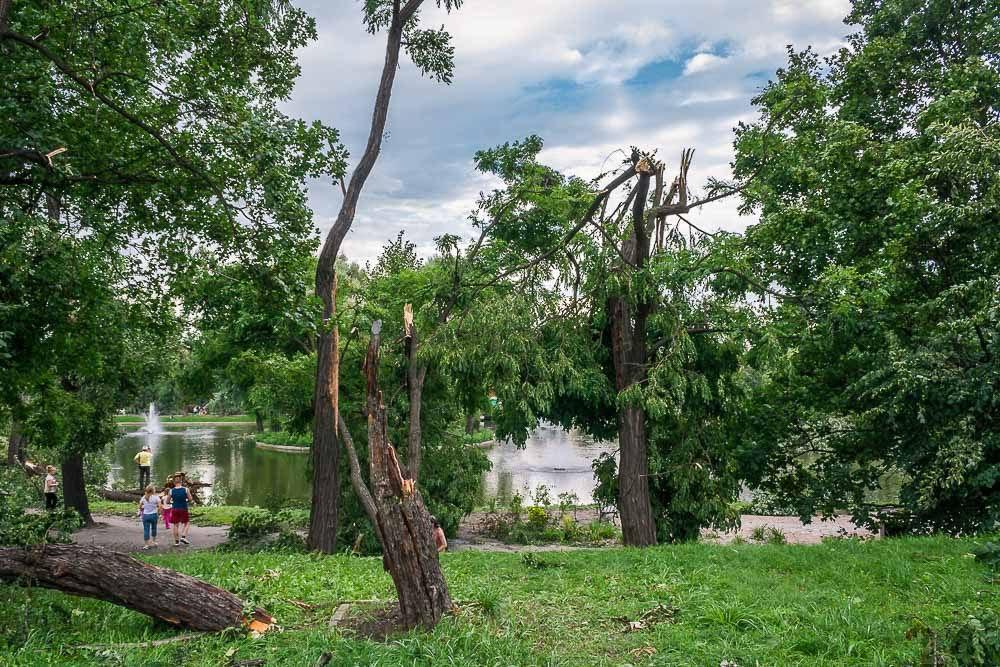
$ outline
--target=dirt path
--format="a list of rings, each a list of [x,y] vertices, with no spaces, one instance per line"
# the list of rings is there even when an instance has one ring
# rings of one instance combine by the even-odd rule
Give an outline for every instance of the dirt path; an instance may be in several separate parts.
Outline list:
[[[854,525],[849,516],[839,516],[826,522],[816,516],[811,523],[805,524],[796,516],[776,516],[742,515],[740,530],[723,533],[703,529],[701,538],[703,542],[731,544],[739,534],[745,542],[753,542],[754,532],[769,528],[780,531],[788,544],[820,544],[824,538],[849,536],[872,537],[871,531]],[[456,536],[449,543],[450,551],[476,550],[500,552],[572,550],[585,547],[556,544],[528,545],[508,544],[491,538],[483,525],[487,522],[487,513],[475,512],[463,519]],[[586,524],[597,520],[597,511],[592,508],[581,508],[574,513],[577,521]],[[615,545],[594,545],[598,547],[606,547]]]
[[[143,552],[143,534],[142,527],[137,518],[129,518],[117,516],[94,514],[96,525],[82,529],[73,534],[72,538],[75,543],[88,545],[101,546],[111,550],[126,552]],[[158,547],[148,550],[149,553],[185,549],[210,549],[227,541],[228,526],[199,526],[191,524],[188,536],[191,544],[173,548],[173,539],[171,531],[166,530],[161,519],[158,525]]]

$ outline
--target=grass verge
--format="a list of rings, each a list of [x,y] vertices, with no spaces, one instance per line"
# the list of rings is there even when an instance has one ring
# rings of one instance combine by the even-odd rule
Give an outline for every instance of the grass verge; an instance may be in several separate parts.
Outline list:
[[[282,431],[266,431],[253,434],[254,439],[259,442],[273,445],[305,447],[311,447],[312,443],[312,433],[300,434],[294,434]]]
[[[254,417],[247,415],[234,415],[228,416],[210,415],[166,416],[160,415],[160,422],[167,424],[176,422],[187,423],[218,422],[247,423],[255,423]],[[120,415],[115,417],[116,423],[123,424],[144,423],[147,418],[143,415]]]
[[[619,665],[623,664],[718,665],[726,661],[744,665],[917,665],[925,640],[909,630],[920,627],[941,628],[969,609],[1000,609],[996,586],[988,570],[966,556],[979,540],[941,538],[912,538],[865,542],[838,540],[818,546],[761,545],[725,546],[697,544],[647,549],[615,549],[535,554],[463,552],[443,555],[442,562],[454,599],[466,601],[459,616],[447,619],[431,633],[409,633],[384,644],[358,640],[326,627],[336,602],[355,599],[391,599],[395,593],[379,559],[286,553],[200,552],[157,555],[147,560],[192,574],[231,590],[276,615],[282,630],[257,639],[240,636],[209,636],[189,642],[144,649],[109,649],[100,654],[71,648],[81,644],[112,644],[168,637],[177,633],[137,614],[106,603],[70,597],[51,591],[4,586],[0,603],[0,649],[10,665],[114,664],[119,665],[217,665],[262,658],[269,665],[312,665],[325,650],[333,654],[333,664]],[[294,602],[317,606],[305,610]]]

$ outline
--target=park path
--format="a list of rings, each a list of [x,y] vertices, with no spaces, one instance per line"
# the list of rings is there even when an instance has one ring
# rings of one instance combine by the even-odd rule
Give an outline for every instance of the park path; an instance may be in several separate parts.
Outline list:
[[[853,524],[848,516],[840,516],[828,521],[821,521],[818,516],[811,524],[803,524],[798,517],[743,515],[741,528],[737,531],[720,534],[703,530],[702,541],[730,544],[738,533],[746,541],[751,542],[754,530],[761,527],[778,529],[789,544],[817,544],[827,537],[855,536],[870,537],[870,532]],[[131,553],[143,551],[142,528],[137,519],[118,516],[94,514],[96,525],[79,530],[73,536],[73,542],[80,544],[100,546],[113,550]],[[590,547],[556,544],[524,545],[504,543],[487,537],[478,532],[474,523],[468,520],[463,523],[457,536],[449,541],[449,551],[473,550],[494,552],[551,551],[569,551]],[[228,526],[199,526],[192,524],[188,535],[192,545],[172,546],[172,537],[164,528],[161,520],[159,527],[159,547],[148,550],[148,553],[188,550],[211,549],[226,542]],[[597,548],[607,548],[615,545],[601,545]]]
[[[94,514],[95,525],[83,528],[73,534],[72,539],[77,544],[99,546],[112,550],[130,553],[138,552],[143,554],[143,530],[138,518]],[[227,541],[228,526],[198,526],[191,523],[188,536],[192,545],[173,546],[172,532],[165,529],[162,520],[158,523],[158,538],[159,546],[144,552],[149,553],[213,548]]]

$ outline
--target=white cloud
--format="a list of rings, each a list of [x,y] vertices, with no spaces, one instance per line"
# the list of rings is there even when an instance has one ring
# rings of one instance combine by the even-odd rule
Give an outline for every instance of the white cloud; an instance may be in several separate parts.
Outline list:
[[[716,69],[727,63],[727,58],[718,56],[710,53],[698,53],[688,60],[685,66],[683,74],[686,76],[709,71]]]
[[[727,176],[735,119],[752,115],[749,100],[783,60],[786,43],[830,52],[840,44],[847,30],[840,20],[849,10],[847,0],[706,0],[696,5],[678,0],[574,0],[469,2],[450,16],[428,3],[423,15],[426,25],[445,25],[455,38],[456,70],[453,85],[445,86],[421,78],[411,63],[401,64],[392,98],[387,140],[359,205],[358,216],[343,251],[362,261],[374,257],[381,245],[403,227],[425,253],[431,248],[433,237],[445,232],[469,234],[468,214],[488,180],[473,169],[472,155],[477,150],[536,133],[547,140],[543,158],[556,168],[586,177],[598,173],[608,155],[633,144],[661,150],[659,154],[673,161],[684,146],[697,148],[692,182],[711,176]],[[287,108],[290,113],[336,126],[356,159],[363,148],[384,51],[384,35],[369,36],[361,25],[361,3],[306,0],[300,4],[318,19],[320,40],[301,52],[303,75]],[[329,183],[314,183],[309,192],[321,231],[325,233],[340,204],[339,188]],[[733,206],[722,204],[699,215],[707,225],[739,226]]]

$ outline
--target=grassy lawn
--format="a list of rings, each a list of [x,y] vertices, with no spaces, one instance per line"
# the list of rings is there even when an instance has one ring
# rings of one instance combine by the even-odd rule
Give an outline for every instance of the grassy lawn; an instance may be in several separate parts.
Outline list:
[[[255,433],[254,437],[256,441],[268,444],[286,446],[311,447],[312,443],[312,433],[298,434],[294,434],[282,431],[263,431],[265,432]]]
[[[409,633],[384,644],[354,639],[325,627],[334,605],[343,600],[393,597],[392,585],[378,558],[274,553],[266,554],[197,552],[151,556],[149,561],[193,574],[230,589],[275,614],[283,630],[260,638],[210,636],[187,643],[140,649],[112,649],[102,654],[71,649],[73,645],[121,643],[172,636],[176,633],[134,613],[105,603],[68,597],[55,592],[4,586],[0,610],[0,650],[11,665],[113,664],[118,665],[217,665],[263,657],[268,665],[312,665],[323,651],[331,651],[334,665],[420,665],[597,664],[718,665],[726,659],[742,665],[915,665],[925,639],[907,637],[907,631],[922,624],[941,629],[965,609],[1000,608],[1000,599],[987,569],[966,556],[977,541],[940,538],[914,538],[870,542],[832,541],[819,546],[719,546],[698,544],[642,550],[615,549],[536,554],[527,560],[518,554],[465,552],[444,555],[442,561],[453,597],[465,603],[459,616],[447,619],[431,633]],[[675,618],[629,633],[620,618],[633,620],[661,604],[676,608]],[[304,612],[291,599],[319,606]]]
[[[213,422],[254,423],[254,417],[247,415],[233,415],[229,416],[209,415],[167,416],[161,415],[160,418],[161,423],[190,423]],[[116,423],[123,424],[144,423],[146,418],[144,415],[120,415],[115,417]]]

